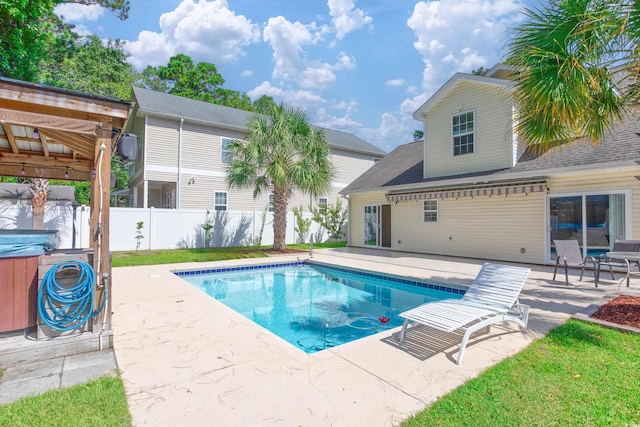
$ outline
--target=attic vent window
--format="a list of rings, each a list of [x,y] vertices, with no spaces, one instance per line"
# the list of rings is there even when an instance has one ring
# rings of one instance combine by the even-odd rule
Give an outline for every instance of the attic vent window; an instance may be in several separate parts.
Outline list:
[[[453,116],[452,119],[453,151],[453,155],[456,156],[465,154],[474,153],[474,111],[469,111]]]

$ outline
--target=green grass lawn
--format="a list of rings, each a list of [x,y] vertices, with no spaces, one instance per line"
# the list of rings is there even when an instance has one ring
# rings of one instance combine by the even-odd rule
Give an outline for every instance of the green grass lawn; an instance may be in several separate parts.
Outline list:
[[[571,319],[565,324],[554,329],[544,338],[536,341],[517,355],[498,364],[484,372],[480,377],[471,380],[437,401],[428,409],[403,423],[404,427],[425,426],[640,426],[640,335],[602,328],[596,325]]]
[[[148,251],[134,251],[112,252],[112,267],[148,265],[193,262],[219,261],[223,260],[249,258],[259,258],[268,256],[270,247],[235,247],[233,248],[205,248],[183,249],[152,250]],[[313,248],[326,248],[345,247],[347,242],[325,242],[314,244]],[[307,252],[309,249],[309,244],[296,244],[292,245],[287,245],[287,249]]]
[[[0,426],[23,427],[76,427],[131,426],[131,421],[123,384],[121,378],[103,377],[96,380],[69,388],[53,390],[37,396],[27,397],[11,404],[0,406]]]

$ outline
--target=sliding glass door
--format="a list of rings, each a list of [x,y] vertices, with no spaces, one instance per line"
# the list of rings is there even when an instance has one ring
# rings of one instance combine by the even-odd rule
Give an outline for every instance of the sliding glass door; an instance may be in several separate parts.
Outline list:
[[[582,250],[584,255],[597,255],[605,253],[611,249],[615,240],[627,238],[627,198],[625,193],[612,193],[610,194],[590,194],[549,198],[550,259],[554,260],[556,258],[553,240],[577,240]]]

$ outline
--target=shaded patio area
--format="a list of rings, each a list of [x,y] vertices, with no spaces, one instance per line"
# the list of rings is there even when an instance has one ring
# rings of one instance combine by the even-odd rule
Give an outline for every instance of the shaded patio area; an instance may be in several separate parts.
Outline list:
[[[534,340],[606,296],[618,294],[617,281],[604,281],[595,289],[592,274],[579,283],[577,275],[570,276],[571,286],[565,286],[564,281],[552,281],[553,268],[549,266],[529,266],[532,270],[519,301],[531,306],[529,330],[523,332],[512,323],[493,326],[490,334],[480,334],[470,340],[463,365],[455,363],[460,340],[421,326],[409,329],[405,347],[398,347],[400,327],[313,354],[306,354],[173,275],[172,270],[228,265],[243,265],[305,259],[309,254],[219,262],[119,268],[114,269],[113,321],[115,354],[126,388],[134,425],[276,425],[384,426],[396,424],[499,361],[518,352]],[[312,258],[316,261],[447,283],[470,284],[485,260],[461,259],[375,250],[345,248],[315,251]],[[622,293],[638,293],[638,284],[631,283],[632,288],[623,288]]]

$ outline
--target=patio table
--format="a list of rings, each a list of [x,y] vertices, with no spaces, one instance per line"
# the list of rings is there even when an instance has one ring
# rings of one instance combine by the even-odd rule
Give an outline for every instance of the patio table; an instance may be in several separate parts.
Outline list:
[[[630,277],[633,275],[640,277],[640,271],[637,272],[631,271],[631,263],[636,263],[640,266],[640,252],[606,252],[606,260],[622,260],[626,265],[626,269],[625,276],[619,281],[618,286],[618,290],[625,279],[628,288],[630,284]],[[598,261],[597,273],[596,278],[596,285],[599,279],[600,271],[600,261]]]

